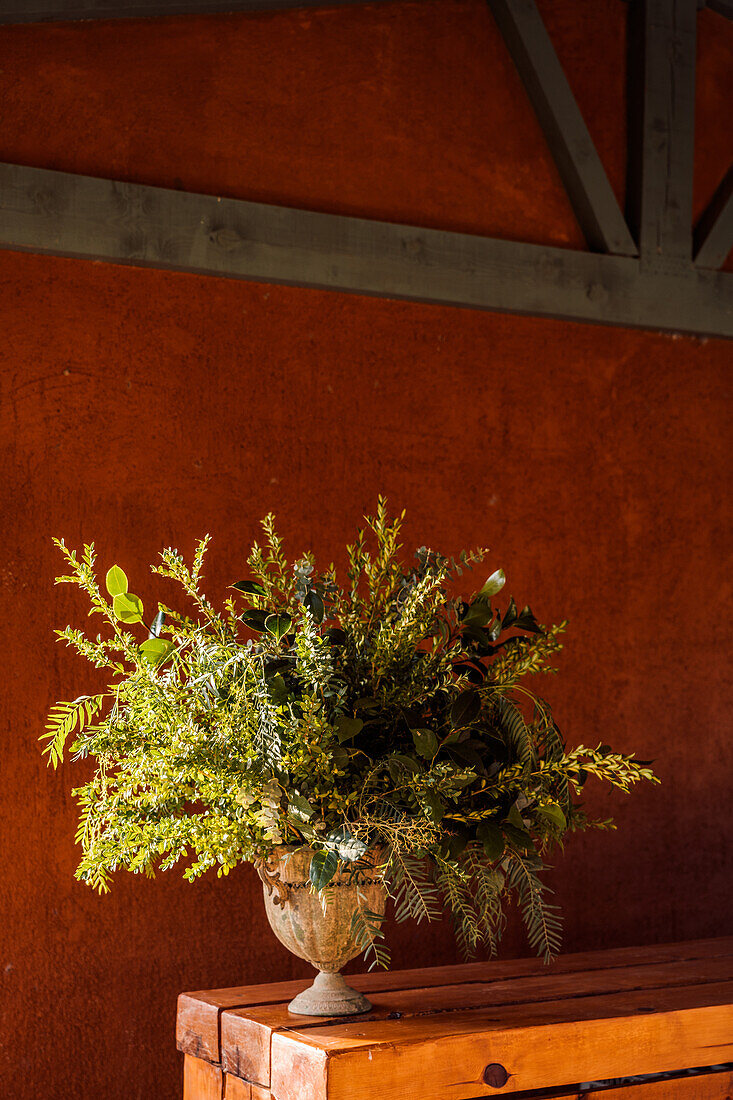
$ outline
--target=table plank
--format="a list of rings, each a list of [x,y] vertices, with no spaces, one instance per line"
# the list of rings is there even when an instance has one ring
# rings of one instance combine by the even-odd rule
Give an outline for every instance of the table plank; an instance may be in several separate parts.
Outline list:
[[[598,952],[569,953],[560,957],[548,968],[538,959],[528,958],[355,975],[349,975],[349,984],[367,994],[396,990],[504,980],[544,973],[568,973],[588,968],[598,969],[637,965],[654,965],[659,963],[733,955],[733,937],[614,949]],[[221,1061],[220,1032],[220,1015],[226,1010],[287,1002],[311,983],[309,979],[182,993],[178,1000],[177,1029],[177,1046],[182,1052],[216,1063]]]
[[[623,967],[549,974],[491,982],[464,984],[371,994],[373,1011],[358,1018],[360,1023],[387,1019],[396,1014],[401,1017],[426,1016],[477,1008],[579,997],[640,989],[647,990],[733,980],[733,955],[650,966]],[[281,1030],[294,1029],[300,1031],[327,1026],[336,1030],[350,1024],[349,1018],[300,1017],[290,1013],[286,1004],[224,1011],[221,1018],[221,1053],[223,1070],[266,1085],[270,1082],[271,1045],[273,1033]]]
[[[501,1095],[541,1088],[556,1088],[582,1080],[602,1080],[634,1074],[655,1073],[733,1061],[733,981],[672,989],[645,990],[501,1007],[500,1011],[482,1009],[448,1014],[444,1020],[433,1016],[348,1024],[337,1028],[294,1029],[273,1033],[271,1088],[278,1100],[373,1100],[377,1080],[379,1100],[460,1100],[497,1094],[495,1089],[483,1084],[484,1068],[491,1063],[502,1064],[510,1075]]]
[[[725,1071],[716,1073],[677,1078],[612,1089],[594,1094],[585,1093],[586,1100],[733,1100],[733,1073]]]

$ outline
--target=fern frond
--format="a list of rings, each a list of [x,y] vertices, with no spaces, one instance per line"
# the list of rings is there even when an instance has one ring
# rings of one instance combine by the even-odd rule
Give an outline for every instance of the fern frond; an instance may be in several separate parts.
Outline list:
[[[465,958],[474,957],[478,946],[484,937],[481,922],[476,903],[470,892],[468,876],[455,865],[441,861],[436,865],[435,878],[446,905],[452,913],[457,941]]]
[[[537,757],[535,745],[531,730],[518,707],[510,700],[504,696],[498,694],[494,700],[500,728],[505,735],[509,743],[515,750],[519,760],[527,772],[531,771],[536,762]]]
[[[363,955],[367,962],[371,959],[369,970],[379,967],[388,970],[390,963],[390,953],[384,941],[383,924],[385,916],[375,913],[366,907],[366,896],[361,891],[357,891],[357,898],[358,904],[352,917],[350,932],[350,936]]]
[[[63,759],[64,748],[69,737],[76,729],[80,734],[84,727],[99,712],[105,698],[104,694],[92,696],[82,696],[71,702],[58,702],[50,710],[46,726],[46,732],[39,737],[40,741],[49,741],[43,749],[44,754],[48,754],[50,762],[55,769]]]
[[[547,902],[546,895],[552,891],[540,880],[539,874],[544,868],[541,862],[511,849],[506,858],[506,884],[509,889],[516,890],[518,903],[526,929],[529,944],[536,953],[544,958],[545,962],[550,962],[560,951],[562,935],[562,924],[559,907]]]

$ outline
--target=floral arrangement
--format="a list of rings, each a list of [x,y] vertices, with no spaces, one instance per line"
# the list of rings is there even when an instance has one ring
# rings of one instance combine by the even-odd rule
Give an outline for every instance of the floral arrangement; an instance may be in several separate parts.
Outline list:
[[[459,942],[468,956],[482,946],[493,955],[502,934],[508,898],[518,902],[532,948],[548,959],[560,949],[561,920],[541,876],[549,853],[576,829],[613,827],[610,821],[589,821],[579,797],[591,776],[626,791],[639,780],[657,781],[647,764],[605,746],[567,748],[549,706],[526,680],[549,670],[566,623],[544,628],[528,607],[497,598],[506,584],[500,568],[467,598],[453,594],[458,578],[487,557],[483,548],[449,558],[422,546],[407,565],[402,559],[399,537],[404,514],[392,519],[382,498],[348,549],[347,584],[340,585],[333,565],[320,572],[310,552],[288,563],[271,515],[263,521],[264,544],[254,544],[248,558],[248,577],[233,584],[221,607],[214,607],[201,588],[208,536],[199,543],[190,566],[175,549],[164,549],[152,572],[178,585],[186,604],[159,603],[150,619],[119,565],[108,569],[104,594],[98,581],[93,543],[78,554],[56,539],[70,571],[56,580],[83,588],[106,631],[93,638],[70,626],[56,633],[110,679],[106,690],[53,706],[45,736],[50,762],[58,766],[70,738],[74,759],[95,758],[95,773],[76,793],[80,805],[78,878],[103,892],[118,868],[149,875],[182,861],[187,880],[213,869],[223,876],[244,861],[259,862],[281,844],[311,848],[310,882],[328,903],[328,885],[339,868],[355,869],[375,847],[385,852],[382,873],[397,919],[432,920],[451,910]],[[374,963],[388,964],[381,920],[367,910],[355,915],[354,934]]]

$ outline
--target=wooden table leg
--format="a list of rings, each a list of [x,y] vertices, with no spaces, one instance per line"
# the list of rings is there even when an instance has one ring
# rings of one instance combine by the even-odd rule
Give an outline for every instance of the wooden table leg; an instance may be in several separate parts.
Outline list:
[[[223,1077],[220,1067],[186,1054],[184,1060],[184,1087],[183,1094],[184,1100],[221,1100],[223,1091]]]

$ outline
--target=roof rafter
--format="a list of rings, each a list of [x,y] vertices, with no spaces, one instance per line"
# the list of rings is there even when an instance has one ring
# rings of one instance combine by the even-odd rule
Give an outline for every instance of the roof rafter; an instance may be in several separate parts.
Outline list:
[[[733,165],[722,181],[698,223],[695,232],[695,264],[703,268],[721,268],[733,246]]]
[[[630,256],[637,255],[637,248],[628,227],[534,0],[489,0],[490,7],[521,77],[558,169],[575,214],[589,247],[595,251]]]

